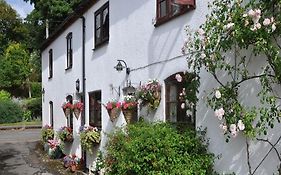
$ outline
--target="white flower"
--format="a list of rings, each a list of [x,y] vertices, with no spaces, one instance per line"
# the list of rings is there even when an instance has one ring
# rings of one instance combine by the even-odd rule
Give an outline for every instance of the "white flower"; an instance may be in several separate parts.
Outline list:
[[[243,13],[243,16],[244,18],[248,16],[249,15],[245,13],[244,15]]]
[[[185,103],[182,103],[181,105],[181,109],[185,109]]]
[[[261,28],[261,24],[259,23],[257,23],[256,26],[257,29],[260,29]]]
[[[269,18],[266,18],[265,20],[264,18],[263,25],[266,26],[270,25],[271,21]]]
[[[205,58],[206,56],[203,52],[201,55],[201,58]]]
[[[227,131],[227,125],[223,124],[220,124],[220,127],[223,131],[225,134]]]
[[[270,17],[272,18],[270,19],[272,24],[274,21],[274,17]]]
[[[226,25],[226,29],[228,29],[228,30],[233,28],[234,24],[235,23],[229,23]]]
[[[248,13],[249,16],[252,17],[255,15],[255,10],[254,12],[251,8]]]
[[[232,133],[231,131],[231,135],[235,138],[237,136],[238,132],[239,131],[233,131]]]
[[[244,26],[248,26],[249,25],[249,21],[247,20],[246,19]]]
[[[232,133],[236,132],[237,126],[236,128],[236,124],[231,124],[229,130],[230,128],[231,133]]]
[[[178,82],[182,82],[182,76],[180,74],[176,74],[175,77]]]
[[[272,25],[272,32],[276,30],[276,24],[274,22]]]
[[[215,112],[215,116],[218,117],[219,120],[222,120],[222,118],[225,112],[223,108],[219,108],[221,109],[216,109]]]
[[[216,89],[215,96],[217,99],[221,98],[221,94],[219,90],[217,90]]]
[[[243,120],[239,120],[237,125],[239,129],[239,130],[243,131],[245,128],[245,126],[243,122],[241,121]]]
[[[206,33],[205,32],[201,27],[199,30],[198,28],[198,34],[202,36]]]

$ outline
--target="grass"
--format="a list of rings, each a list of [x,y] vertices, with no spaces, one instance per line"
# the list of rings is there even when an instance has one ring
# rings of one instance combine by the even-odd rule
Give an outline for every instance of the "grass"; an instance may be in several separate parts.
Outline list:
[[[35,121],[31,121],[27,122],[25,121],[14,123],[6,123],[0,124],[0,126],[23,126],[38,125],[42,125],[42,121],[36,120]]]

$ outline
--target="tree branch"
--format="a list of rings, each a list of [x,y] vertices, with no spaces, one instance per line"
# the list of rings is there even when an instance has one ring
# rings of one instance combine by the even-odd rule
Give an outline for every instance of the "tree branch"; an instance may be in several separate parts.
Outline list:
[[[250,76],[246,78],[244,78],[235,84],[236,86],[244,82],[245,81],[252,79],[264,77],[265,76],[274,77],[274,75],[268,74],[262,74],[258,75]]]

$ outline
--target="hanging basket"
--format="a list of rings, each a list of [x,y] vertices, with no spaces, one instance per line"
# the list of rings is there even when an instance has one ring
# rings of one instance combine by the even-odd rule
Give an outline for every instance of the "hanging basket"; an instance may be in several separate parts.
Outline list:
[[[120,108],[114,108],[112,109],[108,109],[107,111],[111,121],[114,122],[115,119],[119,117],[121,110]]]
[[[78,120],[79,117],[81,112],[79,109],[75,108],[74,111],[73,111],[76,118]]]
[[[137,108],[133,108],[135,109],[122,109],[122,112],[124,116],[127,123],[127,124],[131,124],[137,122]]]
[[[69,117],[71,113],[71,109],[69,108],[65,108],[67,109],[63,109],[65,116],[65,117]]]

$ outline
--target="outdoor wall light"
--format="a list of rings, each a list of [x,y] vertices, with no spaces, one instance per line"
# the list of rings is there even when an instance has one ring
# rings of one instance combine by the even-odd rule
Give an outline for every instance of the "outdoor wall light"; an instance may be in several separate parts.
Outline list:
[[[123,60],[117,60],[118,62],[116,66],[114,68],[119,72],[121,72],[125,67],[126,69],[126,74],[129,75],[130,73],[130,68],[128,68],[126,62]],[[122,64],[123,62],[124,64],[125,65]]]
[[[76,91],[79,92],[80,88],[80,80],[78,78],[75,83],[76,87]]]

